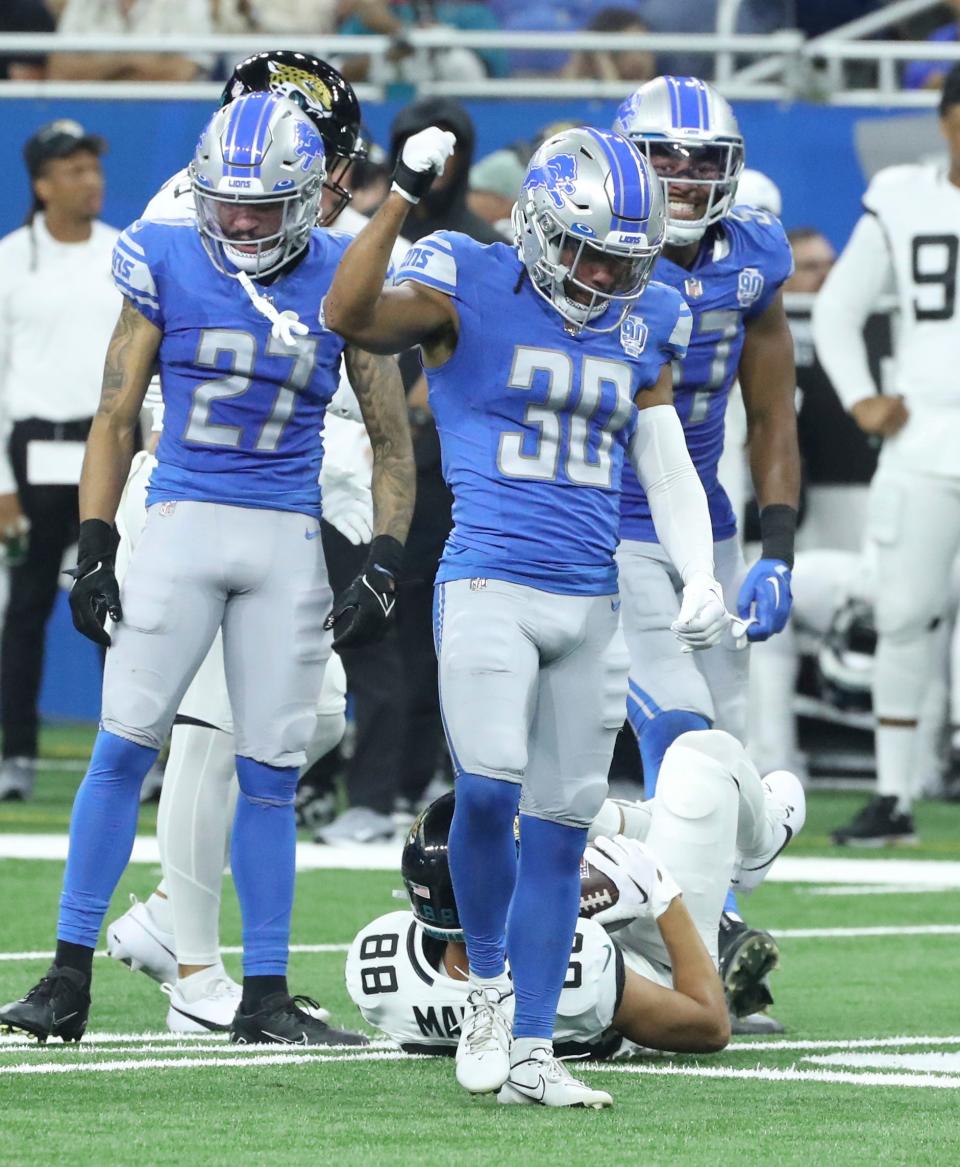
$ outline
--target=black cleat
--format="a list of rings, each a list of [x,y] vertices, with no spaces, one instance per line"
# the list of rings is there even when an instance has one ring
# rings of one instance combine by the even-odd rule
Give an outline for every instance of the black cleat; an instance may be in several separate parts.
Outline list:
[[[250,1014],[244,1013],[242,1003],[237,1011],[230,1029],[230,1041],[239,1044],[278,1044],[307,1046],[366,1045],[370,1043],[366,1037],[358,1033],[336,1029],[299,1008],[298,1001],[314,1009],[320,1008],[313,999],[303,996],[291,997],[279,991],[264,998],[260,1010]]]
[[[743,922],[723,912],[721,916],[718,941],[719,969],[731,1013],[738,1017],[745,1017],[763,1010],[774,1002],[765,978],[779,965],[779,949],[773,937],[766,931],[750,928]]]
[[[846,826],[839,828],[831,833],[831,839],[836,845],[874,848],[892,845],[909,845],[918,843],[912,816],[898,811],[896,796],[878,796],[865,805]]]
[[[79,1042],[85,1031],[91,1002],[89,979],[78,970],[52,964],[45,975],[22,999],[0,1007],[0,1027],[9,1031],[20,1030],[32,1035],[42,1044],[51,1036],[59,1037],[65,1042]]]

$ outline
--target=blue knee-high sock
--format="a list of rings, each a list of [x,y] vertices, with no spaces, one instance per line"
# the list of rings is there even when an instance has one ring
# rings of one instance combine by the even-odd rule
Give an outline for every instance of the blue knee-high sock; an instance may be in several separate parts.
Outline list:
[[[579,864],[587,839],[588,830],[520,814],[520,853],[517,883],[507,922],[507,948],[516,996],[513,1036],[519,1038],[537,1037],[552,1038],[559,998],[567,972],[579,909],[580,893]]]
[[[76,794],[71,817],[69,850],[60,904],[57,939],[90,948],[95,948],[103,919],[116,886],[129,860],[136,832],[140,790],[144,779],[159,751],[143,746],[101,729],[97,736],[87,772]]]
[[[299,772],[298,767],[275,767],[239,756],[236,760],[240,788],[231,842],[231,867],[242,915],[243,967],[245,976],[284,976],[287,970],[291,914],[294,895],[296,832],[294,801]]]
[[[463,772],[455,782],[455,808],[449,836],[449,864],[459,917],[465,936],[471,972],[481,977],[494,977],[504,971],[506,919],[516,879],[517,859],[514,826],[521,790],[518,784]]]
[[[683,710],[669,710],[658,713],[652,718],[634,716],[634,706],[631,702],[628,707],[628,715],[637,738],[643,766],[645,798],[654,797],[660,766],[669,745],[685,732],[710,728],[710,721],[701,714]]]

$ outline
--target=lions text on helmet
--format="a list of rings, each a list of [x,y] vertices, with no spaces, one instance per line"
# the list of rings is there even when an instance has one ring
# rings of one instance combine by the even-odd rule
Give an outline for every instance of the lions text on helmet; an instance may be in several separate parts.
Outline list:
[[[617,330],[647,285],[665,238],[665,212],[662,194],[645,159],[618,134],[580,127],[555,135],[542,144],[531,160],[512,216],[516,246],[536,291],[554,307],[575,330],[605,332]]]

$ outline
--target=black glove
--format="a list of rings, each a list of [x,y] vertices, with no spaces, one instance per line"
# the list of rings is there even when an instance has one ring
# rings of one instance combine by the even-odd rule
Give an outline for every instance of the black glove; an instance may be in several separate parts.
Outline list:
[[[82,634],[98,644],[109,646],[112,641],[104,629],[107,614],[116,622],[122,619],[119,588],[115,573],[115,557],[120,538],[115,528],[103,520],[89,519],[80,523],[78,545],[78,565],[67,572],[75,580],[69,596],[69,600],[74,626]]]
[[[373,643],[385,635],[393,618],[397,597],[397,587],[403,556],[403,545],[391,535],[379,535],[372,542],[364,570],[346,589],[324,621],[324,630],[335,629],[333,648],[357,647]]]

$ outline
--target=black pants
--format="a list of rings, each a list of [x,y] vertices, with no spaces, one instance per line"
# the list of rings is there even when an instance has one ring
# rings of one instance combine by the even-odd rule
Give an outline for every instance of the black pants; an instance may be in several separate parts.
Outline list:
[[[443,736],[438,687],[438,667],[433,638],[433,609],[434,587],[430,580],[416,580],[404,585],[398,612],[398,635],[404,673],[404,728],[400,770],[400,794],[415,803],[422,797],[437,768]]]
[[[404,674],[396,629],[392,629],[384,640],[368,646],[344,649],[340,653],[353,703],[356,731],[354,752],[347,776],[347,786],[350,805],[367,807],[383,814],[390,813],[398,790],[399,764],[402,736]],[[362,570],[368,553],[368,545],[357,547],[324,521],[322,539],[332,589],[336,598]]]
[[[2,707],[3,757],[37,756],[38,718],[37,705],[43,667],[45,628],[56,598],[61,562],[66,549],[78,538],[78,487],[55,485],[29,485],[26,474],[27,444],[33,440],[86,441],[91,419],[58,424],[30,418],[13,425],[8,447],[21,507],[31,524],[27,556],[22,565],[11,568],[9,576],[9,597],[0,644],[0,703]]]

